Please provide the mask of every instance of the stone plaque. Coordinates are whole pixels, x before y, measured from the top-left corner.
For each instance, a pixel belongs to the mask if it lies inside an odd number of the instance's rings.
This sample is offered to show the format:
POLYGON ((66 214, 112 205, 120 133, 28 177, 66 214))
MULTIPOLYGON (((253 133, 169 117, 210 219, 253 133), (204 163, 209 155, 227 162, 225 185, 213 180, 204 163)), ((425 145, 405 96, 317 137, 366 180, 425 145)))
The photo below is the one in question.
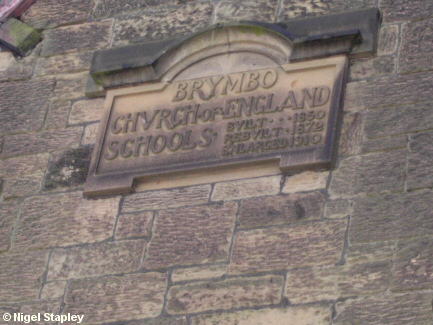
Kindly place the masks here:
POLYGON ((279 160, 281 172, 330 168, 332 164, 342 95, 342 85, 347 64, 345 55, 330 58, 298 63, 294 63, 261 69, 173 82, 150 83, 145 85, 108 91, 104 116, 102 120, 84 193, 88 196, 132 191, 133 179, 197 169, 215 169, 222 167, 275 160, 279 160))

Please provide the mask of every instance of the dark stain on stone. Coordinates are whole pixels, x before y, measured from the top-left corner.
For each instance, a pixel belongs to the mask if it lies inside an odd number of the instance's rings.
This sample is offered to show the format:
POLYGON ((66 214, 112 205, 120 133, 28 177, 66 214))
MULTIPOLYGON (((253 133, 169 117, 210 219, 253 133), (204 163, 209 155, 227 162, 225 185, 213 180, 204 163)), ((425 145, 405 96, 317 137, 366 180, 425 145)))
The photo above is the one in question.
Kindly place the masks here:
POLYGON ((47 173, 45 177, 44 186, 45 191, 68 188, 75 188, 83 185, 87 177, 90 160, 93 147, 86 147, 82 148, 74 149, 53 154, 50 159, 47 173))
POLYGON ((297 219, 301 219, 305 217, 306 213, 305 209, 302 205, 302 204, 297 201, 294 203, 295 211, 295 215, 297 219))

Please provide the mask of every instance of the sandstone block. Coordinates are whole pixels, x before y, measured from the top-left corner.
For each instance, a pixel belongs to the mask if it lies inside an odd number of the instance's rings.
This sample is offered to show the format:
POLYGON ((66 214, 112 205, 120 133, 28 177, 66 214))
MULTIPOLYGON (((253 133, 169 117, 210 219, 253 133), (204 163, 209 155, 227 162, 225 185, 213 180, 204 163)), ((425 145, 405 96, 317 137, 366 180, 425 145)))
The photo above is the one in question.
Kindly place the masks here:
POLYGON ((418 238, 409 240, 399 241, 398 244, 396 253, 394 274, 391 286, 391 291, 412 290, 433 289, 433 238, 426 238, 418 238))
POLYGON ((56 77, 57 83, 54 92, 53 96, 55 100, 62 100, 75 99, 80 98, 85 96, 85 89, 88 77, 88 72, 83 72, 81 73, 65 75, 56 77))
POLYGON ((10 178, 6 178, 3 187, 3 194, 6 198, 11 197, 25 196, 38 193, 40 190, 44 175, 43 171, 39 173, 30 175, 21 176, 10 178))
POLYGON ((392 151, 361 156, 351 157, 340 161, 338 168, 334 171, 330 188, 330 193, 334 196, 346 196, 355 195, 361 193, 374 193, 386 191, 400 191, 404 189, 404 185, 406 164, 406 154, 405 150, 392 151))
POLYGON ((284 284, 284 278, 281 276, 263 276, 265 277, 245 278, 235 278, 217 282, 201 282, 171 287, 168 295, 167 312, 170 314, 182 314, 202 312, 212 310, 259 306, 277 304, 281 301, 282 288, 284 284))
POLYGON ((9 200, 1 202, 0 207, 0 251, 6 251, 10 246, 13 227, 17 216, 19 205, 19 200, 9 200))
POLYGON ((38 50, 34 50, 33 54, 21 59, 15 58, 11 51, 0 52, 0 82, 6 81, 19 80, 27 79, 31 77, 35 63, 36 63, 38 50))
POLYGON ((352 204, 351 200, 347 199, 333 199, 331 200, 330 200, 326 203, 325 218, 342 218, 347 216, 351 214, 352 212, 352 204))
POLYGON ((116 239, 123 238, 127 238, 142 237, 150 235, 150 229, 151 223, 153 216, 153 212, 148 211, 144 212, 129 214, 123 214, 119 216, 115 235, 116 239))
POLYGON ((240 2, 231 0, 225 0, 220 2, 217 9, 216 20, 218 22, 238 20, 243 20, 250 21, 254 20, 271 21, 275 21, 275 15, 277 11, 278 1, 276 0, 245 1, 240 2))
POLYGON ((224 325, 230 325, 234 324, 239 325, 259 325, 263 324, 270 325, 325 325, 329 324, 331 317, 330 307, 326 305, 312 305, 308 306, 293 306, 282 309, 271 309, 249 310, 241 311, 233 313, 226 313, 207 315, 192 316, 192 325, 211 325, 215 324, 224 325))
POLYGON ((337 303, 337 314, 334 320, 334 324, 339 325, 367 324, 372 325, 393 325, 422 324, 430 324, 433 319, 431 308, 432 297, 431 293, 414 293, 416 294, 396 295, 385 297, 374 297, 357 300, 351 300, 337 303))
MULTIPOLYGON (((34 302, 27 303, 21 306, 20 312, 27 315, 33 315, 41 313, 41 322, 33 322, 30 324, 51 324, 55 325, 57 323, 54 321, 50 322, 50 321, 46 322, 43 317, 45 313, 59 315, 60 311, 61 303, 62 303, 61 299, 54 299, 50 300, 45 300, 34 302)), ((22 323, 24 322, 17 322, 17 324, 22 323)))
POLYGON ((100 123, 98 122, 96 123, 90 124, 85 127, 83 137, 81 143, 83 145, 94 145, 96 141, 97 136, 99 129, 100 123))
POLYGON ((340 262, 347 223, 347 220, 334 220, 325 222, 314 222, 302 224, 295 224, 289 227, 282 227, 236 232, 229 273, 236 274, 247 272, 260 272, 270 270, 287 269, 299 267, 323 265, 331 265, 340 262))
POLYGON ((212 201, 225 201, 242 199, 252 197, 257 197, 271 195, 275 195, 280 192, 280 188, 281 176, 273 176, 271 177, 262 177, 258 178, 234 181, 219 183, 216 184, 212 195, 212 201))
POLYGON ((427 18, 432 16, 433 4, 429 1, 419 0, 415 0, 411 1, 409 6, 404 0, 381 0, 379 4, 379 8, 383 14, 383 18, 385 22, 405 21, 410 20, 417 20, 427 18))
POLYGON ((63 101, 59 102, 55 102, 50 104, 48 112, 45 123, 45 128, 48 129, 62 128, 66 127, 68 117, 71 105, 70 101, 63 101))
POLYGON ((28 81, 21 81, 0 83, 0 134, 16 133, 23 132, 34 131, 42 127, 49 104, 48 99, 54 87, 54 79, 50 78, 42 78, 28 81))
POLYGON ((182 269, 177 269, 173 270, 172 276, 172 280, 174 283, 184 281, 199 280, 216 278, 220 278, 227 274, 228 269, 228 265, 208 265, 204 266, 194 267, 182 269))
POLYGON ((44 32, 43 48, 41 54, 43 56, 49 56, 71 52, 75 52, 93 49, 101 49, 109 45, 112 33, 113 20, 105 20, 100 22, 84 23, 84 24, 62 27, 54 29, 50 29, 44 32))
POLYGON ((120 2, 113 0, 102 0, 97 2, 93 14, 96 17, 101 17, 112 16, 120 13, 124 13, 134 11, 140 9, 144 9, 152 7, 161 6, 167 6, 172 2, 169 0, 127 0, 120 2))
POLYGON ((87 200, 82 198, 82 192, 75 192, 64 194, 36 197, 24 200, 20 214, 20 221, 17 228, 14 241, 14 247, 29 250, 57 246, 65 246, 102 241, 112 236, 120 198, 114 198, 94 200, 87 200))
POLYGON ((78 53, 73 53, 65 55, 53 56, 48 58, 40 57, 38 60, 35 70, 35 75, 40 76, 48 75, 69 73, 82 71, 89 70, 93 53, 94 52, 82 52, 78 53))
POLYGON ((41 287, 43 274, 44 274, 49 255, 47 251, 37 251, 30 253, 23 253, 13 254, 9 253, 0 255, 0 274, 2 275, 0 278, 0 290, 2 293, 0 296, 0 303, 8 303, 13 301, 32 300, 37 300, 41 287))
POLYGON ((396 136, 386 137, 382 138, 378 138, 372 139, 364 138, 362 144, 362 153, 366 153, 384 151, 390 150, 401 149, 406 148, 408 142, 407 135, 398 135, 396 136))
POLYGON ((308 220, 320 219, 323 212, 325 201, 324 195, 319 192, 313 192, 302 194, 293 194, 286 196, 277 196, 262 198, 256 198, 243 200, 241 204, 241 209, 239 217, 239 228, 250 228, 284 224, 308 220))
POLYGON ((203 3, 189 4, 178 8, 174 7, 168 10, 165 8, 142 12, 138 15, 131 15, 122 17, 118 19, 114 28, 114 35, 113 46, 121 46, 153 40, 157 40, 170 37, 177 35, 186 35, 205 27, 211 23, 211 18, 213 10, 213 5, 209 2, 201 2, 203 3))
POLYGON ((375 79, 368 82, 364 81, 347 83, 344 110, 354 110, 362 108, 372 108, 392 106, 400 106, 408 104, 433 100, 433 93, 430 91, 433 84, 433 73, 429 72, 422 73, 399 76, 392 76, 375 79))
POLYGON ((55 282, 50 282, 45 284, 42 291, 41 295, 41 299, 54 299, 61 298, 64 296, 66 287, 67 285, 67 281, 53 281, 55 282))
POLYGON ((85 314, 84 322, 87 324, 104 323, 154 317, 158 316, 162 311, 167 283, 167 278, 166 274, 158 273, 147 273, 145 274, 132 274, 119 277, 103 277, 92 279, 75 280, 71 281, 68 287, 65 299, 65 307, 62 314, 85 314))
POLYGON ((173 210, 159 211, 154 222, 153 235, 149 245, 144 264, 146 268, 157 268, 168 267, 176 265, 185 265, 209 263, 222 262, 227 261, 229 249, 237 211, 238 207, 234 202, 230 202, 223 204, 218 204, 206 206, 198 206, 173 210))
POLYGON ((126 196, 122 208, 122 212, 133 212, 145 210, 154 210, 171 208, 192 205, 203 204, 208 202, 211 189, 211 185, 199 185, 190 187, 165 190, 147 191, 126 196))
POLYGON ((44 191, 67 189, 82 187, 86 179, 90 162, 92 147, 74 149, 53 153, 51 156, 46 175, 45 174, 44 191))
POLYGON ((419 133, 409 137, 409 147, 408 170, 407 187, 410 189, 429 187, 433 186, 433 168, 430 163, 430 158, 433 153, 433 147, 432 143, 433 137, 433 133, 419 133))
POLYGON ((397 51, 399 39, 399 25, 386 25, 380 28, 379 35, 377 53, 379 55, 388 55, 393 54, 397 51))
POLYGON ((354 155, 358 153, 360 144, 362 139, 363 128, 364 120, 363 114, 359 112, 353 113, 348 113, 344 115, 340 138, 339 141, 339 156, 345 156, 354 155))
POLYGON ((46 29, 70 23, 84 21, 90 16, 93 5, 93 1, 89 0, 52 0, 48 1, 38 1, 29 8, 21 17, 21 18, 25 23, 38 29, 46 29))
MULTIPOLYGON (((404 24, 402 28, 402 43, 400 48, 399 63, 399 71, 402 73, 412 72, 426 70, 431 70, 433 67, 433 59, 430 55, 433 49, 433 19, 430 19, 404 24)), ((430 4, 431 10, 433 10, 433 4, 430 4)))
POLYGON ((20 157, 0 160, 0 177, 12 177, 22 175, 33 174, 44 171, 47 166, 49 158, 49 154, 40 154, 36 155, 22 156, 20 157))
POLYGON ((429 235, 433 234, 433 224, 431 223, 433 195, 430 191, 419 191, 407 193, 382 195, 354 199, 354 210, 349 231, 350 242, 354 243, 374 241, 382 241, 415 236, 429 235))
POLYGON ((332 1, 314 0, 301 1, 295 0, 283 0, 282 4, 282 8, 279 20, 284 20, 296 18, 301 18, 324 15, 325 14, 335 13, 365 8, 374 6, 374 1, 370 0, 330 0, 332 1))
POLYGON ((284 185, 281 193, 292 193, 325 189, 329 176, 329 172, 304 172, 302 173, 286 177, 284 185))
POLYGON ((420 131, 425 129, 429 129, 433 127, 433 119, 432 115, 433 109, 433 102, 428 102, 400 107, 393 107, 376 110, 367 110, 365 129, 365 134, 370 138, 380 137, 420 131))
POLYGON ((55 249, 51 256, 47 278, 48 281, 61 280, 99 276, 109 274, 129 273, 139 270, 145 246, 145 240, 136 240, 132 241, 126 241, 102 243, 93 244, 88 246, 82 247, 63 249, 55 249))
POLYGON ((391 270, 392 266, 390 261, 379 261, 370 263, 328 267, 305 269, 297 269, 288 272, 286 284, 285 295, 291 303, 297 304, 325 300, 334 300, 351 296, 370 295, 378 293, 383 293, 387 290, 387 286, 391 277, 391 270))
POLYGON ((102 118, 103 107, 105 99, 101 98, 97 99, 87 100, 83 100, 75 102, 72 107, 71 113, 69 119, 69 124, 77 124, 98 121, 102 118))
POLYGON ((373 263, 381 261, 391 261, 395 252, 396 248, 396 241, 389 241, 387 242, 375 242, 359 244, 352 244, 347 247, 345 259, 346 265, 363 264, 373 263))
POLYGON ((3 158, 16 156, 26 154, 35 154, 44 152, 69 148, 77 148, 83 131, 83 127, 70 127, 72 128, 50 130, 34 133, 21 134, 6 136, 4 142, 2 154, 3 158))
POLYGON ((389 56, 384 56, 367 59, 359 59, 351 61, 350 72, 350 80, 354 80, 365 79, 389 74, 394 73, 396 66, 396 58, 389 56))
POLYGON ((166 318, 168 317, 163 318, 157 317, 159 318, 142 321, 131 322, 127 324, 130 325, 179 325, 187 325, 187 322, 186 317, 174 317, 166 318))

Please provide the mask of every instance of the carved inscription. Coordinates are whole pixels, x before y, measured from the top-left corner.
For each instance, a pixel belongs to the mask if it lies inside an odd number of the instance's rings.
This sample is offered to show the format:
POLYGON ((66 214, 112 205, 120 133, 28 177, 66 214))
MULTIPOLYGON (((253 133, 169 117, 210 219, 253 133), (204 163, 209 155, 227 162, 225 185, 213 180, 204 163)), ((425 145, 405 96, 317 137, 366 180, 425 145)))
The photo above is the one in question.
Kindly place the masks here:
POLYGON ((98 162, 95 175, 138 172, 136 176, 142 176, 198 168, 240 163, 255 159, 264 160, 277 159, 288 154, 312 152, 317 148, 323 148, 329 136, 328 128, 330 121, 335 125, 335 113, 332 120, 330 113, 335 105, 335 91, 336 65, 329 64, 313 69, 290 69, 279 67, 215 76, 157 84, 135 89, 129 93, 121 93, 113 97, 109 114, 106 118, 98 155, 98 162))

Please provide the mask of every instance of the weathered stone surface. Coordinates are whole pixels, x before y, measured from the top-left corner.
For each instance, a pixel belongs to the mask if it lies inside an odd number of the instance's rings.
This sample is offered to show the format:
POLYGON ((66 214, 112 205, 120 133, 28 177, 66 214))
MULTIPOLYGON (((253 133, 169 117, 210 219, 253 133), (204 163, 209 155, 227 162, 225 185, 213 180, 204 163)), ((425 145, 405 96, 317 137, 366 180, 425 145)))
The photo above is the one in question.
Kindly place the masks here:
POLYGON ((151 7, 162 6, 168 6, 171 2, 171 0, 126 0, 121 2, 114 0, 99 0, 92 14, 96 17, 102 17, 111 16, 116 14, 130 12, 139 9, 143 9, 151 7))
POLYGON ((99 99, 86 100, 82 100, 74 103, 72 107, 71 113, 69 119, 69 124, 75 124, 91 122, 100 120, 102 116, 104 101, 106 100, 103 98, 97 98, 99 99))
POLYGON ((81 72, 83 73, 72 74, 55 77, 57 81, 53 96, 57 100, 61 100, 74 99, 81 98, 85 96, 85 89, 88 77, 88 72, 81 72))
POLYGON ((224 204, 218 204, 206 206, 200 206, 163 211, 159 211, 154 222, 153 235, 149 245, 144 264, 147 269, 166 267, 177 265, 186 265, 222 262, 227 260, 230 244, 238 207, 234 202, 229 202, 224 204))
POLYGON ((25 196, 38 193, 41 187, 41 185, 44 175, 43 171, 39 173, 30 175, 21 176, 10 178, 6 178, 3 188, 3 195, 6 197, 10 197, 25 196))
POLYGON ((38 252, 27 253, 11 254, 9 253, 0 255, 0 274, 2 275, 0 278, 0 290, 2 293, 0 296, 0 303, 25 300, 37 300, 41 287, 42 279, 48 259, 48 252, 44 251, 36 251, 38 252))
POLYGON ((52 29, 45 31, 44 34, 43 48, 41 54, 43 56, 48 56, 70 52, 76 52, 89 49, 101 49, 109 45, 112 33, 113 20, 106 20, 99 22, 95 22, 52 29))
POLYGON ((66 287, 68 282, 66 281, 53 281, 55 282, 50 282, 45 284, 42 290, 41 295, 41 299, 52 299, 61 298, 64 296, 66 287))
POLYGON ((339 143, 339 156, 345 156, 357 154, 359 150, 359 146, 361 142, 362 138, 363 125, 364 121, 363 114, 359 112, 353 113, 346 113, 343 118, 343 123, 340 136, 339 143))
POLYGON ((387 242, 375 242, 359 244, 349 245, 346 250, 346 254, 345 259, 347 265, 372 263, 380 261, 392 261, 394 253, 396 249, 396 241, 389 241, 387 242))
POLYGON ((154 213, 150 211, 146 211, 148 212, 143 212, 131 214, 123 214, 119 216, 115 235, 116 239, 123 238, 129 238, 149 236, 150 232, 150 228, 152 220, 154 213))
POLYGON ((367 137, 371 138, 395 135, 419 131, 432 128, 433 126, 433 102, 426 102, 400 107, 393 107, 376 110, 368 110, 367 113, 365 125, 365 133, 367 137))
POLYGON ((33 154, 68 148, 76 148, 78 145, 83 131, 83 127, 70 127, 72 128, 48 130, 41 132, 6 136, 4 141, 5 141, 3 148, 2 155, 3 158, 16 156, 26 154, 33 154))
POLYGON ((20 213, 20 217, 14 240, 14 247, 24 249, 32 249, 56 246, 65 246, 102 241, 112 236, 120 198, 114 198, 94 200, 86 200, 82 198, 82 192, 75 192, 71 193, 38 197, 33 197, 24 201, 20 213))
POLYGON ((232 255, 232 259, 229 272, 232 274, 247 272, 259 272, 269 270, 285 269, 308 266, 325 265, 335 264, 340 261, 347 224, 347 220, 334 220, 325 222, 314 222, 302 224, 295 224, 290 227, 282 227, 267 229, 261 229, 249 231, 241 231, 236 234, 234 244, 232 255))
POLYGON ((62 128, 66 127, 67 122, 70 108, 71 104, 70 101, 63 101, 61 102, 57 102, 51 103, 48 112, 45 123, 45 128, 47 129, 62 128))
POLYGON ((15 58, 12 52, 0 52, 0 82, 6 81, 27 79, 31 77, 34 65, 36 62, 36 54, 27 57, 22 59, 15 58))
POLYGON ((293 194, 286 196, 278 196, 263 198, 255 198, 242 201, 241 205, 241 209, 239 217, 239 228, 247 228, 286 224, 287 223, 303 221, 307 220, 320 219, 323 212, 325 201, 324 195, 319 192, 302 194, 293 194))
POLYGON ((218 183, 214 186, 214 190, 212 196, 212 201, 225 201, 242 199, 252 197, 258 197, 262 196, 275 195, 279 193, 280 191, 281 176, 274 176, 270 177, 262 177, 258 178, 234 181, 218 183))
POLYGON ((54 56, 48 58, 40 57, 38 60, 35 70, 35 75, 39 76, 57 74, 76 72, 89 70, 93 52, 81 52, 79 53, 74 53, 66 55, 54 56))
POLYGON ((410 189, 429 187, 433 186, 433 167, 431 163, 431 159, 433 152, 433 147, 432 143, 433 137, 433 133, 418 133, 410 136, 409 147, 407 186, 410 189))
POLYGON ((368 82, 365 81, 348 83, 346 89, 345 104, 344 106, 345 110, 353 110, 367 107, 370 108, 392 106, 401 106, 407 104, 433 100, 433 94, 431 91, 433 84, 433 73, 429 72, 414 74, 393 77, 385 77, 372 80, 368 82))
POLYGON ((46 112, 48 108, 48 98, 54 87, 54 79, 50 78, 42 78, 40 79, 34 79, 30 81, 21 81, 0 83, 0 134, 15 133, 36 130, 43 126, 46 112))
POLYGON ((366 138, 363 139, 361 151, 364 153, 383 151, 391 150, 400 149, 406 148, 408 143, 407 135, 398 135, 394 136, 381 138, 370 139, 366 138))
POLYGON ((165 209, 191 205, 203 204, 208 202, 209 196, 211 189, 211 185, 199 185, 185 188, 164 190, 151 191, 133 194, 125 197, 121 212, 133 212, 145 210, 152 210, 165 209))
POLYGON ((432 306, 431 308, 432 298, 431 293, 417 293, 413 294, 383 297, 375 297, 358 300, 351 300, 337 303, 337 314, 333 324, 340 325, 367 324, 372 325, 386 325, 429 324, 433 321, 432 306))
POLYGON ((216 324, 223 325, 259 325, 263 324, 270 325, 325 325, 329 324, 331 317, 330 307, 326 305, 312 305, 308 306, 299 306, 282 309, 270 309, 248 310, 232 313, 227 313, 207 315, 192 316, 192 325, 212 325, 216 324))
POLYGON ((102 243, 93 244, 89 246, 65 249, 55 249, 52 253, 48 270, 47 281, 61 280, 81 278, 99 276, 109 274, 129 273, 139 270, 145 246, 145 240, 136 240, 132 241, 125 241, 102 243))
POLYGON ((304 173, 293 175, 294 176, 289 176, 285 178, 285 182, 281 193, 293 193, 300 192, 317 190, 326 188, 326 186, 329 176, 329 172, 302 172, 304 173))
POLYGON ((81 144, 84 145, 94 145, 96 141, 97 136, 100 124, 99 121, 98 123, 94 123, 86 126, 84 130, 83 139, 82 137, 81 144))
POLYGON ((415 236, 429 235, 433 234, 433 225, 431 221, 433 196, 430 191, 418 191, 408 193, 383 195, 371 197, 359 198, 354 201, 354 211, 350 226, 349 235, 351 243, 374 241, 382 241, 415 236))
POLYGON ((431 238, 418 238, 410 240, 399 241, 398 243, 395 261, 395 266, 393 280, 391 286, 392 291, 429 289, 433 289, 433 239, 431 238))
POLYGON ((329 200, 326 204, 325 217, 328 218, 340 218, 345 217, 351 214, 352 210, 352 204, 350 200, 346 199, 336 199, 332 200, 329 200))
POLYGON ((162 311, 167 282, 167 278, 166 274, 156 273, 148 273, 144 274, 136 274, 126 275, 122 277, 104 277, 71 281, 68 287, 65 299, 65 307, 62 314, 68 313, 85 315, 84 322, 88 324, 131 320, 158 316, 162 311))
POLYGON ((340 161, 338 168, 334 171, 330 187, 330 193, 334 196, 348 196, 355 195, 359 193, 372 193, 388 191, 402 191, 404 187, 406 163, 406 150, 397 150, 386 152, 376 153, 368 155, 351 157, 340 161))
POLYGON ((50 160, 44 182, 44 191, 67 189, 77 188, 83 186, 87 175, 92 151, 93 147, 82 148, 74 149, 53 153, 50 160))
POLYGON ((213 10, 213 5, 208 2, 205 2, 182 6, 178 8, 174 7, 168 10, 164 8, 140 13, 139 15, 132 15, 119 18, 116 23, 114 29, 114 35, 113 46, 120 46, 171 37, 178 35, 185 35, 193 32, 210 24, 213 10))
POLYGON ((216 278, 220 278, 227 274, 228 269, 228 265, 212 265, 208 266, 202 266, 183 269, 177 269, 173 270, 172 277, 172 281, 176 283, 176 282, 196 280, 200 280, 216 278))
POLYGON ((281 13, 278 20, 283 20, 323 15, 326 14, 342 12, 350 10, 360 9, 374 6, 374 0, 334 0, 330 1, 324 0, 283 0, 281 7, 281 13))
POLYGON ((181 317, 163 318, 159 318, 159 317, 156 319, 150 319, 150 320, 131 322, 127 324, 129 325, 187 325, 186 317, 181 317))
POLYGON ((430 1, 420 0, 412 0, 409 4, 404 0, 381 0, 379 3, 379 7, 383 14, 383 18, 385 22, 405 21, 410 20, 421 19, 431 17, 433 16, 433 5, 430 1))
POLYGON ((13 227, 17 216, 19 205, 19 200, 8 200, 0 203, 0 251, 6 251, 10 245, 13 227))
POLYGON ((27 24, 38 29, 46 29, 70 23, 85 21, 90 16, 93 5, 93 0, 48 0, 43 1, 38 1, 29 8, 20 18, 27 24))
POLYGON ((12 177, 22 175, 30 174, 34 174, 45 170, 47 166, 49 158, 49 154, 39 154, 37 155, 22 156, 20 157, 0 160, 0 177, 12 177))
POLYGON ((365 79, 384 75, 394 73, 396 66, 396 58, 391 56, 381 56, 373 58, 352 60, 350 68, 350 80, 353 81, 354 80, 365 79))
MULTIPOLYGON (((404 73, 417 71, 430 70, 433 68, 433 60, 431 53, 433 50, 433 19, 420 21, 406 24, 402 26, 402 43, 400 48, 399 63, 399 72, 404 73)), ((433 4, 430 4, 432 11, 433 9, 433 4)))
MULTIPOLYGON (((60 313, 61 303, 62 303, 61 299, 53 299, 51 300, 43 300, 35 302, 30 302, 25 304, 20 308, 20 312, 26 315, 35 315, 39 313, 41 314, 41 322, 32 322, 29 324, 50 324, 54 325, 58 322, 52 321, 45 321, 44 316, 45 313, 57 315, 61 314, 60 313)), ((22 323, 24 322, 17 322, 17 324, 22 323)))
POLYGON ((231 21, 235 20, 237 21, 241 20, 250 21, 274 21, 277 10, 278 2, 277 0, 243 1, 242 2, 231 0, 222 0, 217 7, 216 20, 218 22, 231 21))
POLYGON ((230 279, 218 282, 201 282, 171 287, 168 296, 167 310, 169 314, 180 314, 195 313, 212 310, 259 306, 278 304, 281 299, 281 295, 285 279, 281 276, 263 276, 265 277, 243 278, 239 278, 230 279))
POLYGON ((399 40, 399 25, 386 25, 380 28, 379 34, 377 52, 378 55, 388 55, 393 54, 397 51, 399 40))
POLYGON ((297 304, 325 300, 334 300, 341 298, 352 296, 368 295, 378 293, 383 293, 387 290, 387 286, 391 277, 391 270, 392 266, 390 261, 380 261, 370 263, 328 267, 305 269, 297 269, 288 272, 286 284, 285 295, 291 303, 297 304))

